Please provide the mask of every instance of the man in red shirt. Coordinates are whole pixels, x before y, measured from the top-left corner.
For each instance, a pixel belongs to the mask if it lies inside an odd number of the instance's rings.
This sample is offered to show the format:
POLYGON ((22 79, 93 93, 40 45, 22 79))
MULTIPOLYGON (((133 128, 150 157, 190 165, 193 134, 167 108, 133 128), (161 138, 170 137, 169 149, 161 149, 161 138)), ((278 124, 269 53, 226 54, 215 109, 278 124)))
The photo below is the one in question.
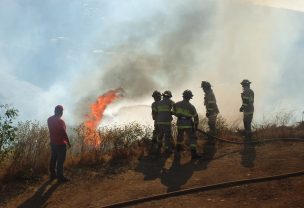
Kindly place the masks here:
POLYGON ((60 118, 63 114, 63 106, 59 105, 58 104, 55 108, 55 113, 53 116, 49 117, 47 121, 50 135, 51 150, 50 171, 50 180, 52 180, 56 179, 56 177, 59 182, 66 182, 70 180, 63 176, 63 166, 66 156, 66 146, 67 144, 70 148, 71 147, 66 131, 66 127, 65 122, 60 118))

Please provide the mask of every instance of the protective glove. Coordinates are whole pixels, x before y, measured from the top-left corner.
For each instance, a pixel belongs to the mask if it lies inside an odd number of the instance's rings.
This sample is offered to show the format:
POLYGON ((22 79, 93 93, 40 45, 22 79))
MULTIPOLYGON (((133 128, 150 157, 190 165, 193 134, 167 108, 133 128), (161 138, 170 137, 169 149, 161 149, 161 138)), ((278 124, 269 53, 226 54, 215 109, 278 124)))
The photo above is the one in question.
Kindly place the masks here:
POLYGON ((238 111, 243 112, 244 112, 244 106, 241 106, 240 110, 238 111))

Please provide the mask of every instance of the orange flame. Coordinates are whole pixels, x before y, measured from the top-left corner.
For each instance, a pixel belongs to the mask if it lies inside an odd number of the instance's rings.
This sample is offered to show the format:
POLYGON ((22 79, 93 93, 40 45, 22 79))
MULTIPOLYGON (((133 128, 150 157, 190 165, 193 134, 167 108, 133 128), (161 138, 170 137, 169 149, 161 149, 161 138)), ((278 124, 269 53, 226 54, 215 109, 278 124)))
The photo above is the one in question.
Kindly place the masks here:
POLYGON ((119 98, 122 91, 122 88, 117 88, 119 89, 111 90, 102 95, 98 97, 97 101, 90 106, 91 111, 89 115, 87 115, 88 119, 85 123, 85 125, 87 128, 85 139, 85 143, 90 145, 94 145, 96 147, 100 145, 101 141, 101 139, 100 134, 97 134, 96 129, 100 123, 103 117, 103 114, 108 105, 110 104, 118 98, 119 98))

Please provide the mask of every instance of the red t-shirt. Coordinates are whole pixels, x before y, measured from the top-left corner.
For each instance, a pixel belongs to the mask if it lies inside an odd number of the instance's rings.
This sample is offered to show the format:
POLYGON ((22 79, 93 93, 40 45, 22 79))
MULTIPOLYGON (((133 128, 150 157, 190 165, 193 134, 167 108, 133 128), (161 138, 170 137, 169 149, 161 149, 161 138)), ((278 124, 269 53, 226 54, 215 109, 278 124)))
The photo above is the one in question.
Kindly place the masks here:
POLYGON ((50 135, 51 144, 67 144, 68 142, 68 137, 66 131, 66 126, 64 121, 59 117, 55 115, 54 115, 50 117, 49 117, 47 121, 50 135))

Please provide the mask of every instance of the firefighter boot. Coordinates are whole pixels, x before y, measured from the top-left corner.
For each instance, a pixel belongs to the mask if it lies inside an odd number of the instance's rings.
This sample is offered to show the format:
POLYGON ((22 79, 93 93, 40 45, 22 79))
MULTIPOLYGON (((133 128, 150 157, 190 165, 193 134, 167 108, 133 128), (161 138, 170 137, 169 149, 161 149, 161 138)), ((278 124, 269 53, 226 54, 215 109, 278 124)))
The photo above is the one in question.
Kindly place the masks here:
POLYGON ((152 154, 155 154, 157 151, 157 146, 158 146, 157 142, 152 140, 152 141, 149 152, 152 154))
POLYGON ((159 154, 162 152, 162 143, 158 143, 157 149, 156 153, 159 154))
POLYGON ((197 154, 197 153, 196 149, 191 149, 191 160, 201 159, 203 157, 201 155, 197 154))
POLYGON ((175 148, 177 152, 180 152, 184 150, 183 145, 181 144, 177 144, 175 148))
POLYGON ((245 139, 247 140, 251 140, 252 138, 252 132, 250 131, 245 131, 245 139))
POLYGON ((251 127, 251 123, 247 121, 245 123, 244 121, 245 127, 245 139, 250 140, 252 136, 251 127))
POLYGON ((171 144, 166 144, 164 147, 164 153, 167 155, 171 155, 173 153, 171 144))

